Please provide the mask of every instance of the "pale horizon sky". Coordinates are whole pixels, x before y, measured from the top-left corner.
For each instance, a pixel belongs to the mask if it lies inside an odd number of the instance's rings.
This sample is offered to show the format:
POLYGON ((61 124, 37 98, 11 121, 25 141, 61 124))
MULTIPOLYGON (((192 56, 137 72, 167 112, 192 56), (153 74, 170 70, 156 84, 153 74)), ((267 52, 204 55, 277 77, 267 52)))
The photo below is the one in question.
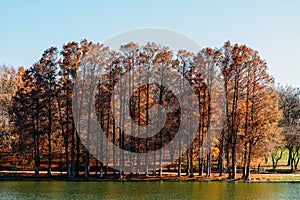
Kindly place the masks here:
POLYGON ((172 30, 188 36, 195 41, 202 47, 220 48, 228 39, 233 43, 245 44, 253 49, 258 50, 262 58, 267 61, 270 74, 275 77, 276 82, 300 87, 300 65, 298 61, 300 54, 300 11, 300 2, 296 0, 280 0, 228 1, 179 1, 175 0, 163 1, 157 0, 139 1, 135 0, 121 1, 73 1, 69 0, 63 1, 35 1, 31 0, 25 1, 10 0, 0 2, 0 64, 29 67, 40 58, 44 50, 52 46, 61 48, 63 44, 72 41, 79 41, 85 38, 91 41, 101 43, 120 33, 144 27, 153 27, 172 30))

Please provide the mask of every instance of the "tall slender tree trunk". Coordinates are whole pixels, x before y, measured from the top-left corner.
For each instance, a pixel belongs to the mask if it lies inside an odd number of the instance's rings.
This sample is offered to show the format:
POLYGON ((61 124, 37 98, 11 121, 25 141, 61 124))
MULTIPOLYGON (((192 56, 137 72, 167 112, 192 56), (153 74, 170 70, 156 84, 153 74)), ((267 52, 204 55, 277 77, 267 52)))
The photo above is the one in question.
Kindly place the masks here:
MULTIPOLYGON (((138 91, 138 139, 137 141, 138 145, 137 143, 138 148, 138 152, 140 152, 140 130, 141 120, 140 118, 141 114, 141 90, 139 86, 138 91)), ((141 153, 137 154, 137 170, 136 174, 139 175, 140 173, 140 169, 141 165, 140 164, 141 160, 140 156, 142 155, 140 154, 141 153)))
MULTIPOLYGON (((248 149, 247 151, 248 145, 248 125, 249 111, 248 113, 249 107, 250 84, 250 80, 249 75, 250 77, 249 70, 248 68, 247 73, 247 77, 246 94, 246 103, 245 101, 246 107, 245 122, 245 126, 244 135, 246 142, 245 140, 244 148, 243 165, 243 171, 242 178, 246 178, 247 176, 246 171, 247 173, 247 165, 248 161, 247 161, 249 157, 247 157, 248 149)), ((249 145, 251 145, 250 143, 249 145)), ((250 152, 249 153, 250 155, 250 152)))
POLYGON ((189 150, 187 150, 186 155, 186 176, 189 176, 190 166, 189 150))
POLYGON ((218 161, 219 172, 219 176, 223 176, 224 172, 223 160, 224 148, 224 129, 222 129, 221 136, 221 143, 218 161))
POLYGON ((71 141, 71 177, 74 178, 75 176, 75 130, 76 132, 75 128, 75 124, 72 118, 72 128, 71 132, 72 130, 71 141))
POLYGON ((226 165, 228 176, 228 178, 231 178, 232 174, 231 172, 230 159, 230 145, 229 144, 231 143, 227 142, 226 147, 226 165))
POLYGON ((202 118, 201 125, 201 162, 199 170, 199 175, 202 176, 203 176, 204 166, 204 150, 205 152, 204 145, 205 129, 205 110, 206 106, 207 106, 205 102, 206 102, 206 89, 204 89, 203 94, 203 100, 202 111, 202 115, 201 120, 202 118))
POLYGON ((292 155, 292 151, 289 147, 288 149, 289 153, 287 166, 291 166, 292 155))
POLYGON ((66 98, 66 114, 67 122, 66 126, 65 141, 65 152, 66 162, 67 172, 67 176, 70 177, 71 175, 70 171, 69 154, 68 148, 69 146, 69 97, 68 99, 69 94, 69 90, 67 88, 66 93, 67 97, 66 98))
MULTIPOLYGON (((202 136, 201 132, 202 128, 202 117, 203 116, 199 115, 199 119, 198 132, 198 164, 199 176, 203 175, 201 173, 201 159, 202 157, 201 153, 202 141, 201 136, 202 136)), ((201 113, 201 94, 199 89, 198 96, 198 105, 199 113, 201 113)), ((201 87, 200 85, 199 88, 201 87)))
POLYGON ((232 154, 231 161, 232 159, 232 177, 230 178, 235 179, 236 177, 236 171, 237 165, 236 167, 237 142, 237 136, 238 128, 236 124, 236 118, 238 102, 238 91, 239 87, 238 80, 239 73, 237 72, 235 72, 234 86, 234 90, 233 101, 231 117, 232 117, 232 125, 231 129, 232 139, 232 144, 231 148, 232 154))
POLYGON ((91 124, 91 108, 92 100, 93 96, 92 96, 94 89, 95 85, 93 85, 93 80, 90 86, 89 84, 89 95, 88 104, 86 105, 90 105, 88 107, 88 112, 87 110, 88 115, 87 124, 87 137, 86 141, 85 158, 84 175, 85 178, 88 178, 90 169, 90 155, 89 150, 90 146, 90 142, 91 124))
POLYGON ((251 140, 249 143, 249 151, 247 161, 247 167, 245 177, 246 180, 249 180, 250 178, 250 166, 251 162, 252 150, 253 143, 251 140))
POLYGON ((243 171, 242 178, 244 179, 246 178, 247 166, 248 151, 248 143, 246 140, 244 146, 243 162, 243 171))
POLYGON ((79 175, 80 167, 80 139, 78 134, 76 134, 76 170, 75 168, 76 172, 75 174, 78 178, 79 175))
MULTIPOLYGON (((160 146, 159 155, 159 175, 161 178, 162 174, 162 150, 161 148, 163 144, 163 138, 162 133, 160 130, 159 139, 160 146)), ((164 88, 163 87, 163 65, 162 67, 161 79, 160 88, 159 101, 159 105, 162 105, 163 103, 164 88)), ((162 116, 161 109, 159 109, 158 112, 159 116, 159 120, 160 120, 162 116)), ((147 98, 149 98, 149 93, 148 96, 147 98)), ((146 89, 149 90, 149 88, 146 89)), ((148 90, 147 94, 149 92, 148 90)))
POLYGON ((48 103, 48 118, 49 122, 48 127, 48 171, 47 175, 50 176, 51 176, 51 140, 52 124, 52 109, 51 102, 52 104, 51 99, 52 99, 50 95, 48 103))
POLYGON ((231 178, 234 179, 236 178, 236 147, 235 142, 232 146, 232 159, 231 157, 232 161, 232 174, 231 178))
POLYGON ((193 163, 193 146, 191 146, 190 149, 190 174, 189 178, 194 178, 194 174, 193 163))
MULTIPOLYGON (((208 88, 208 94, 207 113, 207 160, 206 173, 206 177, 210 177, 211 175, 211 123, 210 125, 211 119, 211 88, 208 88)), ((210 85, 209 87, 211 87, 210 85)))
POLYGON ((40 162, 39 164, 40 159, 39 152, 39 101, 38 103, 39 99, 37 97, 36 100, 36 132, 35 137, 36 141, 35 146, 35 176, 38 176, 39 174, 39 166, 40 162))

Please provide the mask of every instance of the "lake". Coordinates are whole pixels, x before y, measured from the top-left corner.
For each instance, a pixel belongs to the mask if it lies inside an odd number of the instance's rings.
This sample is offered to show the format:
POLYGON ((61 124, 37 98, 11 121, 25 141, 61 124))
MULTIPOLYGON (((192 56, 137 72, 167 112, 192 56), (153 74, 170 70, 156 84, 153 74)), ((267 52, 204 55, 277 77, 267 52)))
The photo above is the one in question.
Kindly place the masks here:
POLYGON ((252 199, 300 199, 300 183, 246 183, 240 182, 236 183, 230 182, 77 182, 55 181, 0 181, 0 199, 79 199, 83 200, 88 199, 143 199, 147 200, 152 199, 252 199))

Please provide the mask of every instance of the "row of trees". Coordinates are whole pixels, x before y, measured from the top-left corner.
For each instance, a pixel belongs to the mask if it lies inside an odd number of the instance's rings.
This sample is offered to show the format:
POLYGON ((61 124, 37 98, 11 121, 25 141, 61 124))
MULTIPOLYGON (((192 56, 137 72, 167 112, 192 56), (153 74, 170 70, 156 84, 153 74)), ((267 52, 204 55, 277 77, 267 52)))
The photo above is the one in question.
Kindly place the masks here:
MULTIPOLYGON (((107 172, 109 166, 122 165, 119 176, 123 174, 123 170, 128 164, 131 174, 143 171, 148 175, 150 160, 161 177, 163 165, 161 152, 151 160, 148 156, 139 155, 130 158, 130 163, 120 163, 124 155, 120 154, 114 149, 102 148, 106 145, 88 133, 80 138, 77 132, 73 115, 72 100, 82 100, 83 93, 74 90, 75 79, 84 88, 84 80, 98 77, 98 81, 94 82, 95 96, 89 99, 91 103, 94 97, 98 122, 108 138, 117 146, 128 151, 139 152, 147 152, 168 144, 179 129, 181 119, 180 105, 175 93, 184 93, 181 86, 177 91, 171 91, 162 84, 149 81, 135 89, 137 83, 133 74, 156 69, 162 79, 175 73, 186 79, 195 92, 198 101, 189 103, 197 105, 198 121, 196 133, 191 146, 183 153, 181 143, 170 153, 170 157, 179 156, 176 162, 178 175, 181 175, 182 163, 190 177, 194 177, 194 169, 198 169, 200 175, 211 176, 212 161, 217 160, 220 176, 227 172, 230 178, 236 178, 237 168, 242 169, 243 178, 249 179, 252 159, 272 157, 274 170, 285 146, 290 152, 289 160, 292 170, 296 169, 300 158, 299 119, 300 113, 299 90, 291 88, 274 88, 274 79, 268 74, 266 62, 260 58, 258 52, 244 45, 232 44, 227 42, 219 49, 204 48, 195 54, 185 50, 173 51, 169 48, 152 43, 141 46, 135 43, 129 43, 121 47, 119 52, 111 51, 105 46, 83 40, 80 44, 73 42, 64 45, 61 51, 54 47, 47 49, 40 60, 27 70, 19 68, 18 72, 6 67, 1 67, 1 113, 1 151, 9 149, 33 167, 37 176, 41 165, 46 165, 50 176, 52 167, 58 164, 61 170, 66 170, 68 177, 75 177, 83 169, 85 178, 89 176, 90 166, 95 167, 95 171, 103 177, 103 170, 107 172), (127 87, 131 93, 129 112, 132 121, 127 125, 124 121, 126 112, 122 106, 113 104, 114 98, 114 86, 126 78, 127 87), (151 112, 156 112, 157 116, 166 115, 166 123, 158 134, 145 139, 140 137, 142 127, 148 127, 152 123, 151 112), (82 139, 86 145, 96 140, 101 155, 107 157, 106 163, 98 162, 82 144, 82 139), (121 113, 118 120, 113 117, 116 112, 121 113), (126 134, 125 129, 131 131, 135 137, 126 134), (145 168, 139 168, 140 163, 144 163, 145 168)), ((121 103, 125 96, 119 95, 121 103)), ((146 134, 151 132, 146 128, 146 134)))

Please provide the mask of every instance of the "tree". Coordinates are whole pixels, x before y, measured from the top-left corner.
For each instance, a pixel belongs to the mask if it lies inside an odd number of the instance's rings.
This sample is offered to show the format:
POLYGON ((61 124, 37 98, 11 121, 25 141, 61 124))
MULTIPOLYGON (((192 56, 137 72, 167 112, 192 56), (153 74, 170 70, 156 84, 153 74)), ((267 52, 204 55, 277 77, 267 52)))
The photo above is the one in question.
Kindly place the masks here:
MULTIPOLYGON (((24 72, 24 68, 20 67, 16 73, 15 69, 13 67, 1 66, 0 69, 0 146, 1 152, 5 152, 12 151, 13 146, 16 141, 17 137, 15 134, 14 128, 14 124, 10 122, 13 120, 12 109, 11 107, 12 105, 13 96, 17 88, 18 83, 21 81, 21 76, 24 72)), ((1 154, 0 157, 1 159, 1 154)))
POLYGON ((58 51, 56 47, 51 47, 44 52, 39 62, 31 67, 31 72, 35 80, 36 85, 37 89, 37 95, 41 102, 41 105, 39 105, 39 111, 44 110, 43 116, 46 119, 45 124, 45 128, 47 133, 48 147, 48 176, 51 176, 51 172, 52 146, 51 144, 52 140, 51 135, 57 130, 58 118, 56 110, 57 108, 57 102, 54 100, 57 95, 57 69, 59 64, 58 51))
POLYGON ((76 78, 77 83, 85 90, 81 90, 77 95, 76 99, 78 106, 79 115, 76 116, 78 120, 80 115, 80 119, 77 123, 78 124, 82 123, 82 120, 87 120, 87 125, 86 130, 80 133, 80 137, 84 142, 86 150, 85 151, 84 162, 85 160, 84 171, 84 177, 88 178, 90 169, 90 154, 88 150, 91 148, 95 148, 98 144, 94 145, 90 145, 98 138, 94 138, 94 134, 91 134, 92 130, 93 130, 91 114, 93 111, 92 109, 94 100, 98 85, 98 81, 100 76, 100 72, 104 69, 107 63, 106 63, 110 53, 108 48, 101 44, 86 43, 86 51, 85 55, 81 61, 79 66, 78 73, 76 78), (86 101, 88 106, 84 106, 86 101), (83 115, 84 119, 81 119, 83 115))
POLYGON ((83 46, 82 47, 76 42, 70 42, 64 45, 61 54, 63 57, 62 63, 58 66, 60 66, 59 76, 60 74, 60 86, 59 90, 60 92, 58 100, 58 105, 60 105, 60 120, 62 132, 64 137, 65 149, 65 156, 67 168, 67 172, 68 176, 73 177, 75 176, 75 145, 76 135, 75 137, 76 132, 75 127, 71 105, 73 92, 73 88, 74 82, 76 78, 79 65, 81 61, 86 54, 87 49, 84 44, 88 42, 84 39, 82 42, 83 46), (71 136, 71 168, 70 170, 69 151, 69 142, 71 136), (71 132, 71 134, 68 133, 71 132))
POLYGON ((238 151, 241 146, 244 146, 243 153, 243 178, 248 179, 250 175, 250 166, 254 151, 254 146, 266 143, 268 136, 272 132, 277 130, 277 124, 280 118, 280 113, 278 105, 278 95, 274 92, 273 85, 273 78, 268 75, 267 70, 267 65, 265 61, 261 60, 257 52, 244 45, 237 45, 231 46, 230 42, 226 42, 224 46, 220 50, 221 54, 219 55, 217 64, 220 68, 225 97, 225 112, 226 118, 222 138, 225 137, 226 144, 225 147, 227 166, 229 177, 235 179, 236 175, 236 168, 238 160, 238 151))
POLYGON ((283 129, 284 134, 286 143, 286 148, 287 148, 289 152, 288 165, 292 166, 291 167, 291 170, 297 169, 297 167, 299 160, 299 146, 300 142, 299 131, 300 107, 300 89, 298 88, 293 88, 290 86, 282 87, 284 86, 279 86, 278 89, 277 88, 280 98, 280 107, 283 111, 283 118, 280 123, 280 125, 283 129))
POLYGON ((280 146, 278 147, 276 147, 271 155, 272 163, 273 170, 275 171, 278 164, 278 162, 282 157, 282 156, 284 149, 280 146))
POLYGON ((34 164, 35 176, 39 176, 40 156, 40 123, 39 100, 37 92, 37 88, 34 82, 34 80, 29 70, 22 69, 20 74, 21 76, 21 81, 20 81, 16 92, 13 97, 12 105, 13 111, 12 109, 13 116, 11 124, 15 127, 15 131, 17 132, 19 144, 18 145, 18 151, 19 153, 23 152, 25 154, 32 152, 31 148, 34 148, 34 164))
MULTIPOLYGON (((11 140, 10 130, 10 126, 9 122, 11 121, 11 103, 12 97, 17 87, 17 84, 20 78, 19 77, 19 73, 17 73, 13 67, 1 66, 0 69, 0 146, 4 145, 8 147, 10 147, 12 141, 11 140)), ((24 70, 25 69, 21 68, 19 70, 20 74, 22 70, 24 70)))
MULTIPOLYGON (((216 121, 222 121, 222 114, 217 110, 221 108, 217 106, 222 104, 219 98, 217 101, 217 96, 220 92, 218 86, 219 88, 218 77, 218 69, 216 63, 217 57, 221 53, 217 50, 214 50, 210 48, 206 48, 199 52, 197 56, 200 57, 196 60, 201 60, 200 68, 199 70, 202 75, 204 82, 205 86, 203 110, 203 126, 205 125, 206 134, 206 138, 205 140, 206 144, 202 144, 202 148, 206 146, 206 177, 211 177, 211 158, 212 144, 214 139, 214 135, 220 135, 215 132, 219 132, 217 125, 222 123, 216 121)), ((203 134, 203 142, 204 140, 204 131, 203 134)))

